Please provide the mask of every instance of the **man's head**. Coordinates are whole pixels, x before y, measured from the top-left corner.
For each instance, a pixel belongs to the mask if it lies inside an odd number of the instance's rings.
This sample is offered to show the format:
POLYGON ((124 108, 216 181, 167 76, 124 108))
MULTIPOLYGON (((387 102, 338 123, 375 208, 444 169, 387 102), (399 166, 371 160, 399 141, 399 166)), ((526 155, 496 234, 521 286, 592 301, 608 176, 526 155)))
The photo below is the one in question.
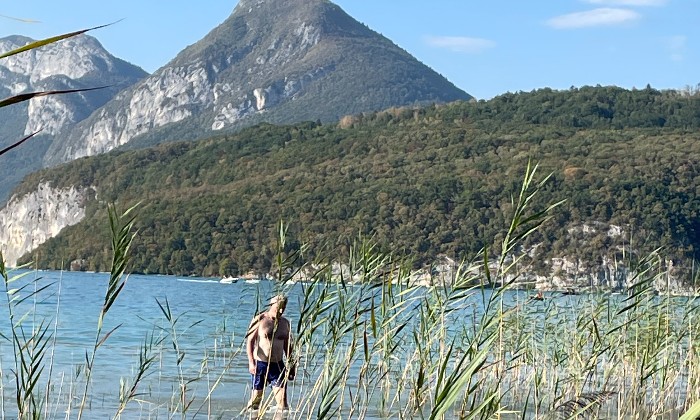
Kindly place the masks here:
POLYGON ((280 294, 275 296, 270 299, 270 313, 280 314, 279 315, 283 314, 285 310, 287 305, 288 299, 285 295, 280 294))

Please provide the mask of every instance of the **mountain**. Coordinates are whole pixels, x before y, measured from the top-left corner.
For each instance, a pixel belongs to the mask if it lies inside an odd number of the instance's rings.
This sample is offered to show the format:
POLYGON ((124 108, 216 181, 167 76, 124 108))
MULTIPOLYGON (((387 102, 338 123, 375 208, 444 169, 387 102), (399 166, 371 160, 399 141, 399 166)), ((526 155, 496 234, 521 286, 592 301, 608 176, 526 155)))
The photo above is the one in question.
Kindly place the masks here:
POLYGON ((201 138, 261 122, 288 123, 306 120, 329 122, 346 115, 400 106, 467 100, 471 97, 387 39, 354 20, 336 5, 326 0, 241 0, 229 18, 198 42, 188 47, 155 73, 123 92, 52 144, 47 155, 47 163, 53 164, 105 152, 128 143, 133 147, 142 147, 170 140, 201 138))
POLYGON ((169 143, 142 150, 120 150, 31 174, 18 190, 17 199, 0 212, 0 244, 22 241, 2 250, 8 261, 38 261, 39 267, 59 268, 71 264, 87 269, 106 270, 110 261, 106 203, 114 202, 124 209, 139 201, 138 236, 133 248, 133 269, 139 272, 188 275, 229 275, 254 270, 265 273, 274 262, 276 227, 281 219, 289 226, 289 248, 307 242, 306 259, 325 254, 342 256, 342 247, 359 234, 400 255, 408 255, 418 266, 428 266, 443 254, 458 260, 471 257, 483 247, 498 251, 511 216, 513 196, 517 197, 527 162, 539 163, 538 180, 552 172, 552 177, 530 201, 530 212, 541 210, 551 203, 566 199, 540 231, 518 249, 529 251, 519 263, 550 282, 580 282, 586 285, 610 285, 634 269, 634 261, 660 246, 667 261, 674 261, 674 277, 685 279, 679 270, 691 268, 700 244, 700 226, 697 215, 700 204, 700 165, 687 157, 700 155, 700 97, 650 89, 628 90, 612 87, 586 87, 564 91, 545 89, 529 93, 505 94, 488 101, 464 102, 420 108, 402 108, 345 118, 341 123, 321 124, 310 122, 284 126, 262 124, 231 134, 197 142, 169 143), (26 238, 47 238, 47 232, 59 232, 25 257, 19 256, 38 246, 26 238))
MULTIPOLYGON (((96 109, 108 102, 119 91, 147 75, 143 70, 109 54, 94 37, 82 35, 0 60, 0 98, 31 91, 76 89, 107 86, 103 89, 76 94, 44 96, 15 106, 0 108, 0 147, 5 147, 34 132, 41 131, 38 136, 4 156, 0 171, 0 202, 4 202, 12 188, 28 173, 41 167, 45 152, 55 136, 87 117, 96 109)), ((0 52, 4 52, 26 45, 34 40, 20 36, 0 37, 0 52)))

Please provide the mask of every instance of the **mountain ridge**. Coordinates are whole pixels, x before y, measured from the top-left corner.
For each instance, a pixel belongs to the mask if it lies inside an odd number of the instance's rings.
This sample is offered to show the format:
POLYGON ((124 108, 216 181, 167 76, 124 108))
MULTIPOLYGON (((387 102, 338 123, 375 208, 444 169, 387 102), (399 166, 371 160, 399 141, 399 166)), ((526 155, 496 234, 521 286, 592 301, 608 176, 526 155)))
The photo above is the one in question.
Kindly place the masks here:
POLYGON ((334 121, 345 115, 400 106, 471 99, 468 95, 387 39, 354 20, 338 6, 328 1, 315 0, 310 2, 292 1, 240 2, 227 19, 199 41, 187 47, 167 64, 139 83, 122 92, 120 96, 92 115, 51 146, 45 163, 52 164, 104 152, 126 144, 141 136, 143 146, 188 137, 200 138, 260 122, 287 123, 304 120, 334 121))
MULTIPOLYGON (((7 97, 31 91, 43 91, 90 88, 101 86, 105 88, 88 92, 38 97, 26 102, 0 109, 0 121, 4 122, 0 130, 0 146, 7 146, 32 133, 39 131, 39 134, 20 147, 7 154, 0 169, 0 202, 4 202, 12 188, 26 174, 41 167, 44 154, 56 135, 90 115, 96 109, 104 104, 125 87, 146 75, 142 69, 112 55, 104 49, 97 39, 88 35, 81 35, 0 60, 0 96, 7 97)), ((0 52, 5 52, 25 45, 33 41, 30 37, 15 35, 0 38, 0 52)))

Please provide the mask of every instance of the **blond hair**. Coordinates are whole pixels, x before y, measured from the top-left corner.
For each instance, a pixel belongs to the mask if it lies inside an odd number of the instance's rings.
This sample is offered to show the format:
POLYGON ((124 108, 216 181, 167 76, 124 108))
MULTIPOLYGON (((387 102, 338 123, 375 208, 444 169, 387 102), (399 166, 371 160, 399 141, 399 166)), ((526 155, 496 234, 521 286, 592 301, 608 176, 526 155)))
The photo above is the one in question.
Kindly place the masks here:
POLYGON ((282 308, 286 308, 288 302, 288 298, 284 295, 282 294, 278 294, 270 299, 270 305, 276 304, 276 303, 282 308))

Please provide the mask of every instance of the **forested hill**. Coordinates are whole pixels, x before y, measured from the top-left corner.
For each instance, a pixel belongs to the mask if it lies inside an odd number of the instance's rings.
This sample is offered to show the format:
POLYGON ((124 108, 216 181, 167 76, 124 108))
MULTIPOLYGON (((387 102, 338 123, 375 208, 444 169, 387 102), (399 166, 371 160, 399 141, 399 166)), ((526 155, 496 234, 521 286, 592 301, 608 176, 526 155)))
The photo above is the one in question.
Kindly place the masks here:
POLYGON ((24 259, 36 259, 41 267, 55 268, 75 259, 86 259, 88 269, 108 270, 109 255, 105 205, 115 200, 122 208, 140 201, 138 238, 133 253, 133 268, 136 272, 221 275, 269 268, 274 251, 276 226, 281 219, 290 225, 291 246, 309 242, 311 255, 350 241, 359 234, 373 237, 382 247, 414 257, 417 265, 428 263, 439 253, 462 258, 499 239, 510 217, 511 195, 517 193, 528 160, 539 163, 543 173, 554 175, 537 199, 536 207, 567 198, 541 235, 532 238, 530 244, 539 243, 537 259, 567 255, 594 262, 604 257, 614 258, 623 245, 641 252, 660 246, 680 263, 693 258, 700 243, 699 195, 700 97, 651 89, 627 90, 610 87, 587 87, 565 91, 539 90, 534 92, 502 95, 491 100, 416 109, 397 109, 343 118, 339 124, 302 123, 288 126, 259 125, 232 135, 196 142, 175 143, 138 151, 119 151, 96 157, 83 159, 29 176, 20 188, 25 192, 34 189, 41 180, 50 180, 54 186, 80 185, 97 187, 97 197, 87 201, 87 216, 81 224, 66 229, 24 259), (623 236, 609 236, 604 229, 586 238, 578 234, 582 225, 595 226, 614 224, 623 227, 623 236))

